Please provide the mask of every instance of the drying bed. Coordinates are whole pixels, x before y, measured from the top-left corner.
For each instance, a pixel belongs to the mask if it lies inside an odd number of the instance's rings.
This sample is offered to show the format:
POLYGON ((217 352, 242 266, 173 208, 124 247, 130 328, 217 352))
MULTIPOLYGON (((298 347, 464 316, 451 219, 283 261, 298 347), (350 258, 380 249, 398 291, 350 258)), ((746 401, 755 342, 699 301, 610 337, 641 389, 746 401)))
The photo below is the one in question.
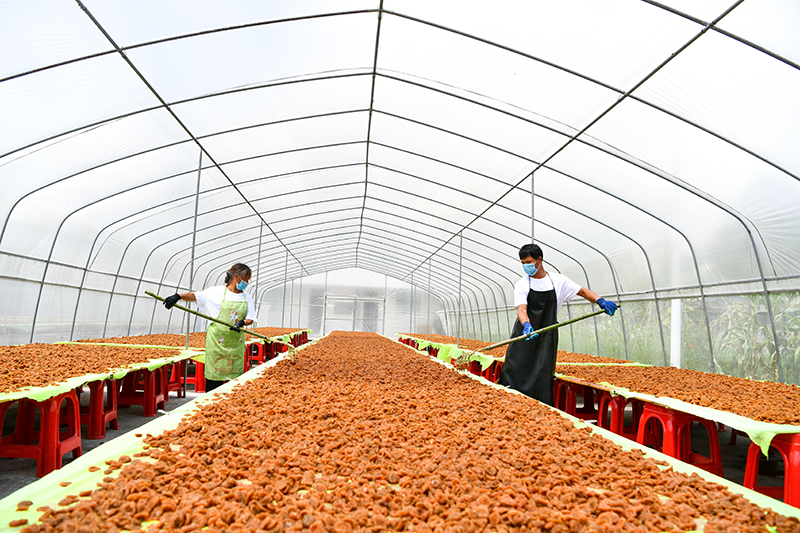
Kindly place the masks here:
POLYGON ((293 336, 299 332, 306 331, 311 331, 307 329, 288 328, 272 327, 259 327, 252 330, 258 333, 270 337, 293 336))
POLYGON ((638 393, 675 399, 691 404, 736 414, 757 421, 783 425, 800 425, 800 387, 768 381, 759 381, 672 367, 649 367, 620 365, 616 366, 587 366, 557 365, 555 372, 593 383, 604 384, 638 393))
MULTIPOLYGON (((456 346, 457 342, 459 348, 464 348, 468 350, 476 350, 491 345, 491 343, 473 339, 459 338, 450 336, 434 334, 420 334, 398 333, 400 337, 412 338, 418 341, 421 346, 434 345, 449 345, 456 346)), ((564 363, 583 363, 606 364, 632 364, 628 361, 614 358, 575 353, 558 350, 557 355, 557 361, 564 363)), ((486 352, 481 352, 496 358, 504 358, 506 352, 507 346, 503 346, 486 352)))
POLYGON ((109 374, 127 368, 175 356, 180 352, 138 347, 115 347, 92 345, 34 343, 30 344, 0 347, 0 396, 33 388, 39 388, 60 385, 74 378, 89 375, 109 374))
MULTIPOLYGON (((97 339, 82 339, 76 342, 85 343, 114 344, 149 346, 159 346, 182 347, 186 345, 186 334, 149 334, 147 335, 113 337, 97 339)), ((189 334, 189 347, 205 348, 206 332, 195 332, 189 334)))
POLYGON ((777 514, 696 475, 686 475, 644 456, 641 450, 628 451, 533 400, 485 385, 404 346, 374 334, 336 332, 303 349, 294 366, 283 359, 258 378, 237 385, 226 397, 202 406, 172 429, 144 439, 143 451, 108 462, 107 476, 95 491, 66 497, 57 508, 42 508, 41 523, 26 526, 22 531, 115 531, 120 528, 159 531, 234 531, 240 529, 272 531, 418 531, 686 531, 800 532, 800 521, 777 514))
MULTIPOLYGON (((470 351, 486 347, 492 344, 479 340, 432 334, 426 336, 425 334, 417 334, 399 333, 399 337, 409 337, 414 339, 421 343, 425 343, 431 345, 449 345, 470 351)), ((493 357, 500 358, 505 356, 506 346, 484 352, 480 352, 493 357)))

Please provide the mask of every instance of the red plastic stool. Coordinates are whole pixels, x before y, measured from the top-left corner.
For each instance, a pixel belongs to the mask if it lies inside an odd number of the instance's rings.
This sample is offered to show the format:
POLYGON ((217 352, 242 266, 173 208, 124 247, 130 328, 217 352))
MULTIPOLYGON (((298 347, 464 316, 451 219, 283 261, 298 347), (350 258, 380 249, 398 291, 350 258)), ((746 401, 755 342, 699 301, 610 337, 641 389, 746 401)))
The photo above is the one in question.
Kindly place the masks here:
POLYGON ((639 423, 644 407, 644 402, 636 399, 626 399, 624 396, 614 395, 607 391, 602 391, 599 402, 598 417, 598 425, 616 434, 623 436, 632 440, 636 440, 638 432, 639 423), (633 413, 631 425, 625 425, 624 416, 627 405, 631 405, 633 413))
MULTIPOLYGON (((637 443, 644 444, 651 441, 654 430, 648 428, 654 420, 659 421, 663 432, 661 440, 660 452, 703 469, 722 477, 723 473, 717 428, 714 422, 692 415, 654 404, 646 403, 642 412, 637 433, 637 443), (691 427, 694 422, 702 424, 709 433, 710 457, 704 456, 691 451, 691 427)), ((658 441, 655 445, 658 450, 658 441)))
POLYGON ((599 415, 597 406, 595 404, 595 398, 599 400, 600 392, 596 390, 592 387, 587 385, 579 385, 575 391, 576 395, 574 416, 586 420, 593 420, 598 419, 599 415), (581 407, 577 407, 577 397, 579 396, 583 397, 583 404, 581 407))
POLYGON ((247 350, 248 357, 251 359, 251 364, 254 360, 260 364, 267 360, 266 355, 266 351, 264 342, 254 342, 248 345, 247 350))
MULTIPOLYGON (((63 455, 68 452, 72 452, 73 459, 79 457, 82 453, 80 427, 80 406, 75 390, 71 390, 40 402, 28 399, 20 399, 14 433, 0 439, 0 457, 21 458, 31 458, 37 460, 37 477, 41 477, 61 467, 63 463, 63 455), (35 413, 38 408, 41 415, 39 431, 34 429, 35 413), (62 432, 60 427, 62 418, 62 403, 66 400, 63 419, 67 429, 62 432)), ((15 401, 0 403, 0 424, 4 424, 7 411, 15 401)))
POLYGON ((480 361, 470 361, 469 364, 468 368, 469 372, 473 374, 474 375, 481 376, 482 374, 480 361))
POLYGON ((577 398, 579 393, 583 392, 585 386, 564 380, 554 379, 553 387, 554 401, 554 406, 559 409, 573 416, 578 416, 576 404, 577 404, 577 398))
POLYGON ((112 423, 113 429, 119 429, 117 411, 117 383, 112 379, 108 379, 103 381, 93 381, 88 383, 90 394, 89 404, 88 408, 81 407, 81 413, 80 418, 81 424, 87 426, 87 439, 101 439, 105 437, 106 429, 108 423, 112 423))
POLYGON ((187 375, 186 380, 186 385, 194 385, 194 392, 199 393, 205 393, 204 363, 198 362, 194 362, 195 370, 194 375, 187 375))
POLYGON ((169 392, 173 391, 177 392, 177 397, 180 398, 184 397, 183 386, 183 375, 186 368, 186 360, 182 360, 167 366, 168 370, 167 371, 169 376, 166 383, 166 391, 165 400, 168 399, 169 392))
POLYGON ((142 405, 144 417, 156 417, 158 407, 163 410, 166 399, 166 366, 161 366, 151 371, 144 369, 131 372, 125 375, 118 391, 118 407, 128 407, 132 405, 142 405))
POLYGON ((730 439, 728 444, 731 446, 735 445, 737 440, 737 436, 741 436, 745 437, 748 435, 744 432, 736 429, 735 428, 731 428, 731 434, 730 439))
POLYGON ((492 380, 495 384, 499 381, 502 371, 504 363, 504 361, 495 361, 495 370, 494 375, 492 380))
POLYGON ((554 406, 558 409, 566 412, 567 400, 567 396, 568 382, 557 378, 554 378, 553 384, 554 406))
POLYGON ((800 508, 800 434, 777 434, 770 443, 770 447, 778 450, 784 460, 784 484, 780 487, 763 487, 758 485, 758 472, 761 449, 757 444, 751 442, 748 452, 743 486, 776 499, 782 499, 785 503, 800 508))
POLYGON ((481 370, 481 376, 490 381, 493 382, 494 375, 495 371, 496 362, 494 361, 485 369, 481 370))

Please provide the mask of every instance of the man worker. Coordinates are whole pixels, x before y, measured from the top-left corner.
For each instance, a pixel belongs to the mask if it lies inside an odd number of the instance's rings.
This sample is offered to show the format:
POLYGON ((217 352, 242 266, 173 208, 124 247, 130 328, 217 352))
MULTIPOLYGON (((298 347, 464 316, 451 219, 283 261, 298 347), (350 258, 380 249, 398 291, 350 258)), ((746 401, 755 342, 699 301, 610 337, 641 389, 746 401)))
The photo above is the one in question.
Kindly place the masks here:
MULTIPOLYGON (((542 248, 535 244, 526 244, 520 248, 519 255, 525 275, 514 286, 514 304, 517 310, 517 319, 512 330, 511 338, 526 335, 557 322, 557 315, 563 303, 572 299, 577 295, 597 305, 612 317, 617 308, 615 303, 604 299, 594 292, 580 286, 560 273, 549 273, 544 269, 542 248)), ((549 405, 553 406, 553 384, 558 342, 558 329, 554 329, 512 344, 507 347, 505 362, 498 383, 509 387, 549 405)))

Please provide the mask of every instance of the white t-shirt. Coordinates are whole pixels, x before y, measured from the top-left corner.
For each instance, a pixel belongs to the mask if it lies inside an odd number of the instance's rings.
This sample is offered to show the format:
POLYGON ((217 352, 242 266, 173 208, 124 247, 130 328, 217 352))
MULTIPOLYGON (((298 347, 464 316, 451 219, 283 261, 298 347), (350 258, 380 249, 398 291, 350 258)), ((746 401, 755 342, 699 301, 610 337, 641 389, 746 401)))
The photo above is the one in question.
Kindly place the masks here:
POLYGON ((563 303, 573 299, 582 287, 562 274, 548 272, 544 278, 535 278, 525 275, 514 285, 514 306, 527 305, 527 298, 529 289, 542 292, 551 290, 555 288, 557 303, 557 313, 559 312, 563 303))
MULTIPOLYGON (((246 292, 236 293, 229 291, 226 286, 214 286, 195 293, 194 292, 200 312, 215 318, 219 318, 224 293, 227 292, 224 297, 226 301, 242 302, 246 300, 247 304, 247 316, 244 318, 256 321, 256 312, 254 303, 250 295, 246 292)), ((222 320, 228 320, 224 316, 222 320)))

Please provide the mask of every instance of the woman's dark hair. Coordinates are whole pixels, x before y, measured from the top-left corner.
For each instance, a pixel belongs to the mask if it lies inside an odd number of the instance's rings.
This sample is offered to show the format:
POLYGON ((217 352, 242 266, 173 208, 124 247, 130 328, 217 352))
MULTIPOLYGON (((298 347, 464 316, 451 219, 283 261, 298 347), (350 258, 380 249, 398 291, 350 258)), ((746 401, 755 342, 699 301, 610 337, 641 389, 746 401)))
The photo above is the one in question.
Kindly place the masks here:
POLYGON ((227 285, 229 284, 234 275, 239 275, 240 278, 243 279, 251 276, 251 269, 247 265, 240 263, 235 263, 226 273, 224 284, 227 285))
POLYGON ((525 244, 520 248, 519 252, 519 256, 520 260, 524 259, 530 256, 535 260, 542 256, 543 259, 543 251, 538 245, 534 244, 525 244))

